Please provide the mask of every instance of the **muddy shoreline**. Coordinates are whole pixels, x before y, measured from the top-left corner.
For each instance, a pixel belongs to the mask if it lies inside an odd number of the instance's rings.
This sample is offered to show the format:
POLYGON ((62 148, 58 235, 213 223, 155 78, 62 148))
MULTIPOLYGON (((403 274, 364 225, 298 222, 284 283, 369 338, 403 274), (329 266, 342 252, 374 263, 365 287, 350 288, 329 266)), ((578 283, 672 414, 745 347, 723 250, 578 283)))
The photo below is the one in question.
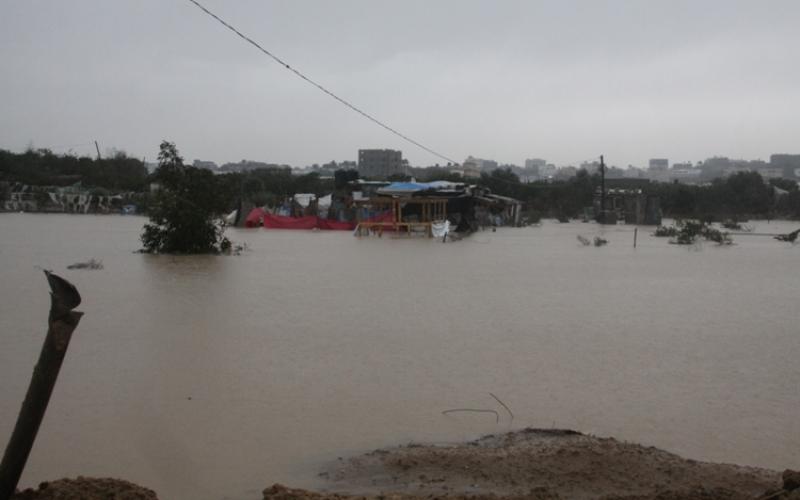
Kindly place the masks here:
MULTIPOLYGON (((512 498, 568 498, 581 500, 623 498, 661 498, 672 494, 682 498, 756 498, 768 490, 780 486, 781 476, 778 471, 736 465, 698 462, 655 448, 582 434, 573 430, 526 429, 521 431, 486 436, 470 442, 449 446, 428 446, 412 445, 375 451, 340 462, 322 473, 328 479, 325 493, 376 497, 385 494, 419 497, 440 496, 462 497, 473 496, 494 496, 512 498)), ((269 494, 264 498, 279 498, 269 494)))
MULTIPOLYGON (((264 500, 372 498, 473 498, 613 500, 689 500, 800 499, 800 474, 745 466, 694 461, 656 448, 583 434, 575 431, 551 429, 525 429, 520 431, 485 436, 474 441, 452 445, 410 445, 381 449, 333 463, 319 474, 326 482, 319 491, 293 489, 277 483, 263 490, 264 500)), ((30 489, 13 496, 15 500, 85 499, 154 500, 158 496, 151 490, 120 480, 79 478, 45 483, 37 490, 30 489)))

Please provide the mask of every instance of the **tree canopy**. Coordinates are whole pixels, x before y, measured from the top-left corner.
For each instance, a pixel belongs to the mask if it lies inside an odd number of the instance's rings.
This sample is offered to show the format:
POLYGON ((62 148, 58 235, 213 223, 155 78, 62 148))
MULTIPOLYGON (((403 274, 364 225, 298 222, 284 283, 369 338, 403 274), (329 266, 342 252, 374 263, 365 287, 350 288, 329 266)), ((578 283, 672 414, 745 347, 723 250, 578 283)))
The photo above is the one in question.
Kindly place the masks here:
POLYGON ((112 157, 97 159, 67 155, 58 155, 47 149, 30 149, 21 154, 0 149, 0 181, 43 186, 65 186, 79 182, 86 188, 101 188, 115 192, 142 191, 146 185, 148 174, 142 161, 128 156, 124 151, 116 151, 112 157))
POLYGON ((160 146, 159 165, 153 176, 153 180, 158 186, 151 202, 149 213, 150 221, 144 228, 141 238, 146 252, 155 253, 216 253, 231 245, 223 236, 224 226, 219 217, 227 207, 227 197, 222 190, 217 189, 218 182, 213 173, 207 170, 184 165, 175 144, 163 140, 160 146))

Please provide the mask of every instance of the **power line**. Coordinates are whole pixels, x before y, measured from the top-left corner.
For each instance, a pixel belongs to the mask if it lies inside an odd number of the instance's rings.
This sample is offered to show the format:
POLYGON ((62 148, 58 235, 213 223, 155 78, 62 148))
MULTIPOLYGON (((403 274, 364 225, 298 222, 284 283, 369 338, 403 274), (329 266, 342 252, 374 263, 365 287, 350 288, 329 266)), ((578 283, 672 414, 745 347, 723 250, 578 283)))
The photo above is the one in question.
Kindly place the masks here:
POLYGON ((259 44, 222 19, 195 0, 188 0, 208 15, 233 32, 241 38, 307 82, 347 107, 383 128, 433 155, 452 163, 458 164, 458 162, 424 145, 382 122, 334 93, 305 75, 274 54, 264 48, 259 44))

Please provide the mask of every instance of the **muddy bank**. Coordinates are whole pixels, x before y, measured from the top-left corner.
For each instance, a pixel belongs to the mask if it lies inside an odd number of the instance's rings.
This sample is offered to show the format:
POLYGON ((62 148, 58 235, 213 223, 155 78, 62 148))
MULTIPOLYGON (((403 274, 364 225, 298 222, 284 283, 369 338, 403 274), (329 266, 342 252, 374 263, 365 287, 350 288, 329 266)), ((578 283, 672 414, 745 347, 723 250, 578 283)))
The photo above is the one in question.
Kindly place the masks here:
POLYGON ((75 479, 62 479, 55 481, 41 483, 37 489, 27 489, 13 495, 11 500, 159 500, 155 492, 151 490, 123 480, 106 478, 91 478, 79 477, 75 479))
POLYGON ((531 498, 540 499, 563 498, 584 500, 601 499, 752 499, 781 487, 781 474, 777 471, 726 464, 706 463, 690 460, 656 448, 620 442, 612 438, 599 438, 565 430, 527 430, 489 436, 467 443, 448 446, 413 445, 374 451, 352 459, 339 461, 321 474, 327 481, 322 493, 293 490, 277 485, 264 490, 264 499, 279 500, 295 498, 321 499, 351 496, 410 498, 414 497, 531 498))
MULTIPOLYGON (((324 487, 318 492, 290 488, 277 484, 263 490, 263 500, 307 500, 392 499, 403 500, 438 498, 485 500, 493 499, 662 500, 800 500, 800 472, 779 471, 728 464, 707 463, 683 458, 660 449, 586 435, 574 431, 528 429, 504 434, 487 436, 471 442, 453 445, 412 445, 378 450, 346 460, 339 460, 320 474, 325 480, 324 487)), ((154 491, 128 482, 114 479, 79 478, 44 483, 36 490, 30 489, 16 494, 12 500, 158 500, 154 491)))

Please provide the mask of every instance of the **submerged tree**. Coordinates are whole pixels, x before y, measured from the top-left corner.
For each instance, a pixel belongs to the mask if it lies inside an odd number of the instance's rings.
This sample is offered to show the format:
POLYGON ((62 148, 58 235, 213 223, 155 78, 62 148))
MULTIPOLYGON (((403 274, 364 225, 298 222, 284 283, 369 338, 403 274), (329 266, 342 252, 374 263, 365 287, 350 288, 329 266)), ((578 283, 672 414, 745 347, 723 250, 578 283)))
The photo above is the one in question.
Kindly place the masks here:
POLYGON ((151 203, 150 212, 150 223, 145 225, 141 238, 146 252, 155 253, 216 253, 227 248, 231 245, 223 235, 224 225, 219 217, 225 211, 225 200, 216 186, 214 174, 207 170, 184 165, 174 143, 163 141, 160 146, 159 165, 153 176, 153 180, 158 186, 151 203))

